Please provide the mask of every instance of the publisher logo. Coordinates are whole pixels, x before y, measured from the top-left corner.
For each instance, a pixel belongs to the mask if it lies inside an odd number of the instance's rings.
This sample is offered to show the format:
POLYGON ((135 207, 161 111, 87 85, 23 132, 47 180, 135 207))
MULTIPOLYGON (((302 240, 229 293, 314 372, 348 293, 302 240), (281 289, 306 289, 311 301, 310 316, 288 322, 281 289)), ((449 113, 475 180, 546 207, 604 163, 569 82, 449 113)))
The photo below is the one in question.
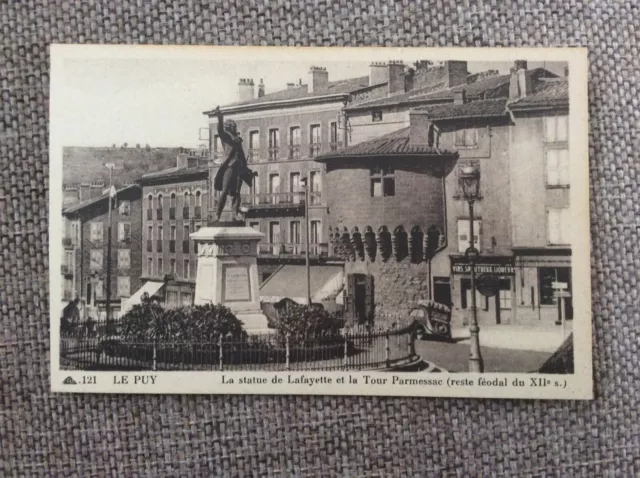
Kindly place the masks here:
POLYGON ((75 385, 78 383, 70 376, 63 381, 64 386, 65 385, 75 385))

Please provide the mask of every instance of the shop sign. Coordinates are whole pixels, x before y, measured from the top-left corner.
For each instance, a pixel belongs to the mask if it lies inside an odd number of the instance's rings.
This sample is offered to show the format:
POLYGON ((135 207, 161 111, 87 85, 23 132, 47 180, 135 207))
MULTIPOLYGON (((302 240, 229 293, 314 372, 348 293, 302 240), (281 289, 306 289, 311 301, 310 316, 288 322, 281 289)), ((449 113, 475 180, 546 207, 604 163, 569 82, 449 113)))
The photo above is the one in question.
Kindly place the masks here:
MULTIPOLYGON (((475 271, 477 275, 484 274, 499 276, 515 275, 515 269, 512 257, 484 257, 480 256, 475 262, 475 271)), ((452 274, 471 274, 471 265, 466 257, 451 257, 451 268, 452 274)))

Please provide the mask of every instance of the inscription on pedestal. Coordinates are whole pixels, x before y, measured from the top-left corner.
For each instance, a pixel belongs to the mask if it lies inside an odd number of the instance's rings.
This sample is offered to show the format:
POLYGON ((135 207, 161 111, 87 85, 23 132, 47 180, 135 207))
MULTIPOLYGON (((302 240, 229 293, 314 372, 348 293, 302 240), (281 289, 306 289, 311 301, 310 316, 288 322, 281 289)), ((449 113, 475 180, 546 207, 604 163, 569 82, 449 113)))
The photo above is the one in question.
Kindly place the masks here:
POLYGON ((224 269, 224 280, 223 284, 224 290, 223 302, 240 301, 251 301, 250 283, 248 266, 226 266, 224 269))

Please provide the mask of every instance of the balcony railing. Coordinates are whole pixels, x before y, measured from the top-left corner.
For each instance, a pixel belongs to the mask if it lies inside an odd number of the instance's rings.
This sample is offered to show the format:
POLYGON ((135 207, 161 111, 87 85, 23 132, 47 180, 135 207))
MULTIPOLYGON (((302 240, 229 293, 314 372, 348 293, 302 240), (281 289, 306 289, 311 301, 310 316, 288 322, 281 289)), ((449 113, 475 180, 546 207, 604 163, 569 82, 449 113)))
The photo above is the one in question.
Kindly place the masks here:
MULTIPOLYGON (((296 256, 302 256, 306 254, 306 243, 290 243, 276 242, 274 243, 258 243, 258 254, 264 256, 283 256, 287 257, 296 256)), ((324 257, 328 256, 328 243, 311 243, 309 246, 309 255, 314 256, 324 257)))
POLYGON ((278 161, 279 159, 279 147, 271 147, 269 148, 268 149, 268 160, 271 161, 278 161))
POLYGON ((318 156, 321 151, 321 144, 319 143, 310 143, 309 146, 309 157, 312 158, 318 156))
POLYGON ((304 192, 287 192, 283 193, 263 193, 242 195, 242 204, 245 206, 258 208, 281 207, 295 207, 304 204, 304 192))
POLYGON ((248 149, 247 154, 247 161, 250 163, 260 162, 259 161, 260 156, 259 149, 255 148, 253 149, 248 149))
POLYGON ((332 152, 336 151, 342 147, 342 143, 338 141, 333 141, 329 143, 329 148, 332 152))
POLYGON ((296 160, 300 159, 300 145, 291 145, 289 146, 289 150, 288 159, 291 160, 296 160))

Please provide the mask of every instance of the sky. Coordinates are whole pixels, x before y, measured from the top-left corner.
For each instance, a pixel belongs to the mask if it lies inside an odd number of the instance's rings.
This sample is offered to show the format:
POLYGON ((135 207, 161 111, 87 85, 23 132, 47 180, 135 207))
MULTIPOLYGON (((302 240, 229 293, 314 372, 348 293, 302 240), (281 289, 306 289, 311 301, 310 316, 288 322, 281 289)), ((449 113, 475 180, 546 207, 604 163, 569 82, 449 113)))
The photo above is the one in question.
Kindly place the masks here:
MULTIPOLYGON (((63 98, 55 119, 62 127, 63 134, 62 143, 66 146, 99 146, 148 144, 153 147, 196 147, 203 143, 199 138, 200 130, 207 127, 207 117, 201 113, 214 107, 237 101, 237 84, 239 78, 253 78, 256 86, 261 78, 265 82, 266 94, 286 88, 286 83, 307 82, 308 70, 311 65, 326 67, 330 81, 368 75, 370 61, 386 61, 390 58, 365 58, 361 61, 346 59, 341 61, 279 60, 260 61, 251 57, 221 59, 167 58, 111 58, 65 59, 60 82, 59 98, 63 98)), ((512 62, 468 62, 469 73, 493 69, 507 74, 512 62)), ((543 66, 559 75, 563 74, 564 62, 529 62, 529 68, 543 66)))

